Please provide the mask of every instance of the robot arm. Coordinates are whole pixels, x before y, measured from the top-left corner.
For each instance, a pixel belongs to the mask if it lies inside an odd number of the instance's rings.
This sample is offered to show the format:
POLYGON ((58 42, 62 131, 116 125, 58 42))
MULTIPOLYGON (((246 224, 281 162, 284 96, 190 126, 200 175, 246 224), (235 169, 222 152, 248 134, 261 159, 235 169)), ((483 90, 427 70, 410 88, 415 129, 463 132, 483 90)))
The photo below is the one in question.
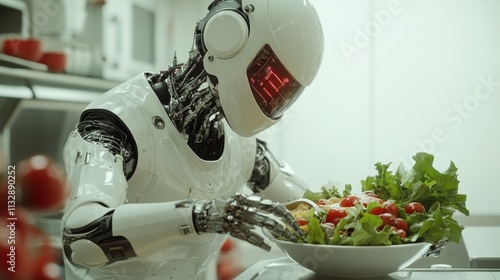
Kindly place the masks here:
POLYGON ((150 255, 159 246, 174 242, 180 238, 193 238, 202 233, 228 233, 235 237, 249 242, 265 250, 270 250, 270 246, 265 243, 262 237, 251 231, 254 225, 267 228, 275 234, 294 241, 301 232, 293 217, 281 204, 255 196, 239 194, 207 200, 192 200, 156 203, 126 203, 127 182, 124 170, 124 151, 127 146, 115 136, 109 134, 106 124, 98 121, 92 123, 93 128, 89 134, 82 129, 72 132, 65 148, 65 161, 67 165, 70 182, 73 186, 73 194, 67 205, 62 221, 63 229, 63 243, 65 256, 74 266, 97 267, 134 257, 144 257, 150 255), (275 218, 270 218, 267 214, 273 214, 275 218), (112 143, 123 143, 118 146, 112 143))
POLYGON ((257 139, 257 150, 254 170, 248 184, 252 191, 260 196, 276 201, 284 202, 301 197, 307 189, 307 184, 297 177, 294 172, 288 164, 276 158, 269 150, 265 142, 261 140, 257 139))
MULTIPOLYGON (((167 242, 180 236, 184 236, 194 232, 191 216, 192 209, 181 202, 142 204, 126 204, 127 181, 124 171, 124 162, 123 153, 114 154, 110 151, 125 150, 119 145, 110 144, 120 142, 119 139, 106 132, 107 125, 101 122, 92 122, 93 129, 89 134, 80 127, 80 132, 75 131, 70 135, 65 150, 65 161, 69 167, 68 172, 73 188, 73 194, 67 205, 63 219, 63 241, 65 255, 74 265, 88 267, 100 266, 132 257, 140 256, 147 256, 158 242, 167 242)), ((88 128, 88 124, 80 123, 88 128)))
MULTIPOLYGON (((148 256, 157 248, 183 238, 194 238, 204 233, 227 233, 265 249, 270 249, 260 236, 250 230, 255 226, 266 227, 279 236, 294 241, 301 232, 295 218, 278 201, 301 196, 305 185, 296 180, 289 168, 274 158, 263 142, 259 142, 260 155, 257 160, 255 172, 250 182, 253 189, 272 200, 240 194, 198 201, 191 200, 156 203, 126 203, 128 179, 132 177, 136 166, 138 153, 132 136, 120 121, 109 114, 100 116, 98 112, 83 122, 68 140, 65 151, 69 182, 73 185, 73 193, 62 220, 63 242, 65 257, 75 266, 92 267, 101 266, 129 258, 148 256)), ((195 28, 196 49, 190 53, 190 62, 186 68, 175 64, 161 84, 155 83, 154 91, 158 93, 167 113, 179 132, 188 138, 188 146, 204 155, 206 160, 214 160, 222 149, 219 140, 223 134, 219 122, 223 116, 234 132, 243 137, 252 136, 274 124, 312 81, 318 71, 323 51, 323 34, 316 12, 309 2, 297 0, 261 1, 215 0, 209 7, 209 13, 195 28), (211 146, 208 152, 204 153, 208 142, 211 146), (299 33, 301 40, 296 40, 299 33)))

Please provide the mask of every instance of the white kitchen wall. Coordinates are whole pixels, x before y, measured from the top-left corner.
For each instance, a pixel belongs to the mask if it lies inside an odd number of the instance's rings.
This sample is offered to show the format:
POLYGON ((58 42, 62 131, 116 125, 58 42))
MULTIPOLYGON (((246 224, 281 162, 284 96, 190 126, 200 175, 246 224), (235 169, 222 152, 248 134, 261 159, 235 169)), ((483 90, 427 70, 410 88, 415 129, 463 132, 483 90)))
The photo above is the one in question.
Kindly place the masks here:
POLYGON ((401 1, 404 8, 388 31, 387 36, 380 36, 374 46, 375 59, 373 72, 374 112, 374 129, 373 140, 375 160, 406 160, 415 150, 427 151, 436 155, 436 163, 444 170, 451 159, 457 164, 461 191, 468 195, 468 205, 472 215, 500 214, 495 206, 500 190, 496 177, 500 169, 497 161, 500 155, 500 132, 497 128, 500 124, 500 22, 500 1, 492 0, 468 1, 443 1, 401 1), (393 132, 398 132, 393 136, 387 137, 393 132))
POLYGON ((316 80, 303 94, 271 136, 270 145, 275 148, 276 154, 293 166, 296 172, 316 189, 331 179, 343 183, 352 183, 354 187, 360 188, 359 181, 369 175, 375 175, 374 163, 379 161, 384 163, 392 162, 395 169, 402 161, 408 167, 412 164, 411 157, 417 150, 435 154, 435 166, 443 172, 451 160, 457 165, 461 192, 468 194, 467 205, 473 215, 500 215, 496 205, 500 190, 496 177, 499 172, 500 140, 500 46, 500 0, 436 0, 430 1, 392 0, 358 1, 341 0, 337 1, 311 0, 316 6, 323 24, 325 39, 325 53, 322 66, 316 80))
POLYGON ((291 165, 299 176, 309 183, 311 188, 318 188, 330 179, 344 183, 350 183, 358 181, 361 175, 365 175, 372 169, 371 160, 373 152, 370 141, 372 124, 370 119, 372 107, 370 68, 372 61, 370 44, 363 43, 356 47, 358 42, 357 27, 371 20, 369 13, 370 5, 368 1, 333 1, 317 0, 312 2, 316 5, 323 27, 325 41, 323 62, 316 78, 312 85, 305 89, 298 101, 286 112, 282 121, 268 131, 262 134, 277 155, 291 165), (347 55, 341 50, 353 46, 357 49, 355 54, 347 55))
POLYGON ((165 52, 165 56, 170 66, 175 53, 179 62, 185 62, 188 58, 189 52, 192 46, 195 27, 198 20, 203 18, 208 11, 208 7, 212 0, 168 0, 165 18, 167 26, 166 42, 167 48, 165 52))

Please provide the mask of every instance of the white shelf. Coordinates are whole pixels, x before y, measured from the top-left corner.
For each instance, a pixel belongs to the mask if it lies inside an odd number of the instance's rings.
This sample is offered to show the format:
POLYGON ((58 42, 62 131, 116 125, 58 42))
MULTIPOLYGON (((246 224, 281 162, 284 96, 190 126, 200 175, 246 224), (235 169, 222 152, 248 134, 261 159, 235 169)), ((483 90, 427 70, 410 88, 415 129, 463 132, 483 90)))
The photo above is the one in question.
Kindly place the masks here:
POLYGON ((36 83, 43 83, 62 87, 86 89, 98 90, 104 92, 120 84, 120 82, 80 76, 65 74, 53 73, 41 71, 18 68, 15 68, 0 66, 0 76, 9 77, 27 80, 36 83))

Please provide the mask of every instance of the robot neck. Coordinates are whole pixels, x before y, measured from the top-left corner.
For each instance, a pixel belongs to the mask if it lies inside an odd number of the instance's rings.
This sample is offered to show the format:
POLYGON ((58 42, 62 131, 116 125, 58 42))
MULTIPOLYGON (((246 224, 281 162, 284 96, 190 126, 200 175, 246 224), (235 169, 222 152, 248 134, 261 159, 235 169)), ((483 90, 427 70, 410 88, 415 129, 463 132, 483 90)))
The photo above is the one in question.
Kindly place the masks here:
POLYGON ((219 110, 217 92, 209 87, 207 81, 207 75, 201 64, 201 59, 194 61, 188 61, 187 66, 181 65, 175 65, 168 70, 156 76, 156 81, 152 83, 155 91, 159 97, 169 117, 179 132, 183 135, 191 149, 201 158, 205 160, 214 160, 219 159, 223 151, 224 143, 224 133, 222 121, 222 115, 219 110))

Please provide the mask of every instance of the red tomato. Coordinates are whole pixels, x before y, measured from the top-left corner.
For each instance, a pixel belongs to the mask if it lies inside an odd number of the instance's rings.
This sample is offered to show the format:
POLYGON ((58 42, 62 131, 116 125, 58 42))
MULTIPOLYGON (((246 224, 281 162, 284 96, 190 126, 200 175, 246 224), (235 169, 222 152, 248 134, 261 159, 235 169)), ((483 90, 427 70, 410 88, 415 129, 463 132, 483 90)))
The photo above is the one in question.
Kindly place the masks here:
POLYGON ((55 254, 52 250, 50 240, 46 234, 40 229, 32 225, 27 232, 28 233, 27 248, 31 249, 27 251, 31 257, 32 267, 32 279, 43 280, 56 280, 61 278, 60 271, 55 263, 55 254))
POLYGON ((15 232, 15 240, 10 239, 0 240, 0 253, 8 258, 5 262, 1 264, 0 279, 25 280, 25 279, 56 280, 61 278, 59 269, 56 270, 46 269, 54 266, 55 262, 55 255, 49 239, 42 230, 32 224, 26 222, 29 218, 28 214, 19 207, 16 211, 17 220, 13 221, 9 220, 0 220, 0 236, 6 234, 10 235, 10 231, 14 228, 15 232), (16 273, 12 273, 7 269, 15 264, 16 273), (9 277, 3 278, 2 273, 8 273, 9 277), (11 256, 12 254, 14 263, 9 263, 11 256), (10 227, 12 224, 12 229, 10 227))
POLYGON ((302 218, 297 218, 296 221, 298 222, 299 226, 303 226, 308 224, 308 221, 306 219, 302 218))
POLYGON ((376 207, 372 209, 369 212, 370 214, 379 215, 384 213, 384 209, 381 207, 376 207))
POLYGON ((405 207, 405 213, 408 214, 412 214, 416 212, 420 213, 424 213, 425 212, 425 208, 424 207, 421 203, 417 202, 409 202, 405 207))
POLYGON ((392 202, 388 201, 385 201, 383 204, 384 212, 389 213, 396 217, 400 216, 399 215, 399 209, 397 205, 392 202))
POLYGON ((230 239, 229 238, 225 240, 221 247, 220 251, 223 252, 227 252, 231 250, 235 247, 234 244, 234 242, 230 239))
POLYGON ((0 254, 6 257, 6 260, 1 262, 0 267, 0 279, 24 280, 25 279, 38 279, 32 277, 34 268, 36 265, 36 259, 40 245, 34 242, 35 240, 31 233, 36 227, 28 223, 29 215, 26 211, 21 208, 16 208, 15 220, 0 219, 0 247, 0 254), (14 274, 9 269, 15 269, 14 274))
POLYGON ((393 225, 397 228, 395 229, 400 229, 405 231, 406 233, 408 230, 408 224, 404 219, 400 218, 396 218, 395 221, 395 225, 393 225))
POLYGON ((407 233, 405 233, 407 232, 401 229, 397 229, 397 232, 401 239, 402 238, 406 238, 407 233))
MULTIPOLYGON (((9 192, 8 185, 6 184, 2 184, 2 182, 0 182, 0 205, 3 205, 1 209, 0 210, 0 219, 5 219, 8 215, 9 200, 10 200, 14 201, 14 202, 9 202, 12 204, 16 203, 14 197, 12 196, 9 198, 8 190, 9 192)), ((0 176, 1 181, 6 181, 6 178, 5 180, 0 176)))
POLYGON ((61 207, 68 193, 66 186, 64 177, 62 172, 52 160, 44 156, 38 155, 30 158, 19 163, 18 177, 19 187, 19 192, 18 192, 20 204, 33 210, 55 210, 61 207))
POLYGON ((235 258, 220 258, 217 263, 217 276, 219 280, 229 280, 233 279, 237 276, 242 272, 242 270, 237 262, 235 258))
POLYGON ((344 209, 334 208, 333 208, 329 210, 326 215, 326 222, 328 223, 332 223, 335 225, 337 225, 340 220, 346 216, 347 216, 347 214, 344 209))
POLYGON ((340 201, 340 206, 343 207, 350 207, 354 206, 354 203, 359 199, 355 196, 353 195, 349 195, 345 197, 340 201))
POLYGON ((26 251, 25 246, 20 240, 24 239, 24 235, 22 235, 22 232, 17 229, 7 227, 9 223, 8 221, 2 219, 0 222, 0 236, 3 238, 0 238, 0 254, 2 257, 2 261, 0 264, 0 279, 19 279, 25 276, 25 274, 23 271, 19 272, 20 267, 28 267, 26 260, 26 251), (14 232, 15 229, 15 239, 9 239, 10 232, 14 232), (11 269, 15 269, 15 273, 8 270, 11 269))
POLYGON ((52 262, 47 262, 42 265, 39 269, 35 270, 33 274, 32 279, 41 280, 58 280, 62 279, 61 271, 59 267, 56 263, 52 262))
POLYGON ((392 214, 388 213, 384 213, 379 215, 378 215, 382 220, 383 222, 381 226, 380 225, 379 230, 382 230, 386 225, 390 226, 394 226, 395 224, 395 218, 392 214))

